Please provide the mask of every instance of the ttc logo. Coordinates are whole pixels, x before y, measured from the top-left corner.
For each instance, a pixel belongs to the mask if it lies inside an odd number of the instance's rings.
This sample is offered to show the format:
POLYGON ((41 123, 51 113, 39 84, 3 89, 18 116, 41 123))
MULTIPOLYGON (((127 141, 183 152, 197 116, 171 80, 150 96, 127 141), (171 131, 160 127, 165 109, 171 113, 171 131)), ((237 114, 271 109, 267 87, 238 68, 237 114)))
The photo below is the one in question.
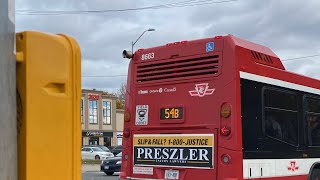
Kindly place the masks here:
POLYGON ((204 97, 206 95, 212 95, 215 90, 216 89, 209 89, 208 83, 202 83, 200 84, 196 84, 195 86, 195 90, 189 91, 189 92, 191 96, 195 96, 204 97))
POLYGON ((296 165, 296 161, 292 161, 291 160, 290 165, 288 168, 289 171, 293 171, 293 172, 298 170, 300 168, 296 165))

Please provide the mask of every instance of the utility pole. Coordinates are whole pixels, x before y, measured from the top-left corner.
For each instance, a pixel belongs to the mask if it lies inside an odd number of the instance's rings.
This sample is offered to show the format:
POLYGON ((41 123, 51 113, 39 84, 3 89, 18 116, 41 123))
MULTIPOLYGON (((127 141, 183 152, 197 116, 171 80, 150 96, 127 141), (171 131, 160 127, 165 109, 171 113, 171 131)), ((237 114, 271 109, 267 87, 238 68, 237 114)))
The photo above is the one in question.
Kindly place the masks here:
POLYGON ((17 180, 17 131, 16 106, 16 73, 15 69, 16 65, 14 50, 15 51, 15 0, 0 0, 0 92, 1 96, 0 105, 0 180, 17 180))

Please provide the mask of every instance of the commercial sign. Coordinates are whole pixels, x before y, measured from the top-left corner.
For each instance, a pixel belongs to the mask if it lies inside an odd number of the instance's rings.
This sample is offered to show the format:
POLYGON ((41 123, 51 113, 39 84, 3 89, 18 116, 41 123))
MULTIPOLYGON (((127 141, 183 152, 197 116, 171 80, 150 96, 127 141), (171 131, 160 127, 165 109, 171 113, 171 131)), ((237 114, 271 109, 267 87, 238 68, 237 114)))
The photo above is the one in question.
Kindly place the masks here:
POLYGON ((122 145, 123 132, 117 132, 117 143, 118 145, 122 145))
POLYGON ((123 132, 117 132, 117 138, 123 138, 123 132))
POLYGON ((103 132, 97 132, 91 131, 87 131, 86 136, 90 137, 88 136, 97 137, 102 137, 103 136, 103 132))
POLYGON ((99 100, 100 96, 99 94, 88 94, 88 99, 93 100, 99 100))
POLYGON ((133 138, 134 150, 134 166, 161 166, 197 168, 213 169, 214 151, 214 134, 135 134, 133 138))
POLYGON ((113 137, 113 133, 111 132, 107 132, 91 131, 83 131, 82 134, 82 136, 91 137, 113 137))

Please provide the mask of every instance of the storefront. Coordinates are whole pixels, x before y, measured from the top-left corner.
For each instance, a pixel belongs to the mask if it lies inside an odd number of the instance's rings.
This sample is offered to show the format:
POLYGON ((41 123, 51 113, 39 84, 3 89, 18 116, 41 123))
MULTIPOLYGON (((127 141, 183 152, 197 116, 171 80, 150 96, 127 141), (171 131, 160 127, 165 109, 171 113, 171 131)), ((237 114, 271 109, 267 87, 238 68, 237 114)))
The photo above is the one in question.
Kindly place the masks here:
POLYGON ((111 144, 113 136, 113 132, 109 132, 93 131, 82 131, 82 145, 98 145, 111 146, 111 144))

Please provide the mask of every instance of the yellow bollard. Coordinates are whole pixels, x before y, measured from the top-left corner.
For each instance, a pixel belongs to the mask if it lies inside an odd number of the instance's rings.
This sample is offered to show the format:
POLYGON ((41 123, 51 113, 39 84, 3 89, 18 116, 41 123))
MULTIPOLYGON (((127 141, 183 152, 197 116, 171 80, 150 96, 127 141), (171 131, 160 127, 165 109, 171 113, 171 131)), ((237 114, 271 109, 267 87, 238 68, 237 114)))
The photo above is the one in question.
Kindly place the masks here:
POLYGON ((17 48, 16 59, 17 90, 18 148, 18 180, 81 180, 81 131, 80 108, 81 86, 81 58, 80 49, 76 41, 70 37, 63 35, 46 34, 37 32, 28 32, 16 33, 16 44, 17 48))

